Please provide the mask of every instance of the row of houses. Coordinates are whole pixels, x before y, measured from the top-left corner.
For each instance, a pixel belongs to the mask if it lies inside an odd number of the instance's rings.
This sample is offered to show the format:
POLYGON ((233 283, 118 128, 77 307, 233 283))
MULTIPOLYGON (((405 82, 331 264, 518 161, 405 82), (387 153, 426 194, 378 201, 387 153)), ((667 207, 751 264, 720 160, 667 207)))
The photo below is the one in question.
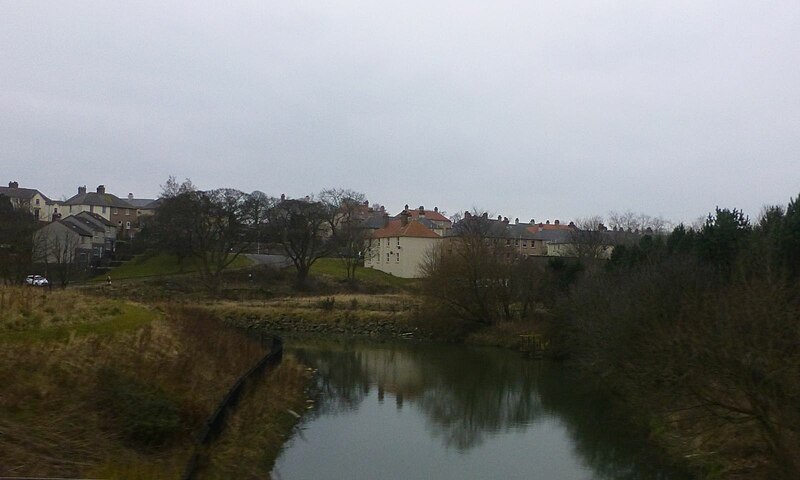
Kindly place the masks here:
MULTIPOLYGON (((421 206, 417 209, 409 209, 407 205, 401 213, 391 218, 384 213, 381 227, 373 229, 369 236, 370 240, 365 249, 365 267, 380 270, 393 275, 406 278, 416 278, 422 276, 422 268, 431 251, 464 234, 463 228, 472 218, 471 212, 465 212, 462 220, 455 224, 436 209, 430 211, 421 206)), ((563 224, 557 220, 537 223, 533 220, 521 223, 518 218, 511 222, 505 217, 490 218, 484 213, 482 222, 486 238, 504 246, 505 254, 508 259, 523 257, 567 257, 575 255, 574 243, 578 229, 574 223, 563 224)), ((608 232, 605 243, 599 246, 599 257, 608 258, 613 250, 614 239, 611 234, 617 232, 608 232)), ((374 215, 364 223, 372 227, 379 223, 374 215)))
POLYGON ((159 201, 155 199, 147 199, 135 198, 132 193, 128 193, 127 198, 123 199, 113 194, 107 192, 104 185, 97 186, 95 191, 88 191, 86 186, 77 187, 77 193, 66 200, 52 200, 37 189, 20 187, 17 181, 10 181, 7 187, 0 187, 0 195, 7 197, 15 208, 21 208, 29 210, 39 222, 53 222, 83 212, 96 214, 114 225, 120 238, 130 239, 139 231, 140 219, 144 216, 153 214, 158 205, 159 201))
POLYGON ((142 221, 146 216, 155 214, 159 200, 135 198, 130 192, 125 199, 107 192, 104 185, 98 185, 94 191, 87 191, 86 185, 78 187, 76 195, 64 200, 53 200, 37 189, 20 187, 17 181, 12 181, 5 187, 0 187, 0 195, 8 198, 14 208, 28 210, 41 225, 34 237, 34 257, 40 263, 75 263, 88 267, 97 265, 114 253, 118 240, 132 240, 140 230, 142 221))

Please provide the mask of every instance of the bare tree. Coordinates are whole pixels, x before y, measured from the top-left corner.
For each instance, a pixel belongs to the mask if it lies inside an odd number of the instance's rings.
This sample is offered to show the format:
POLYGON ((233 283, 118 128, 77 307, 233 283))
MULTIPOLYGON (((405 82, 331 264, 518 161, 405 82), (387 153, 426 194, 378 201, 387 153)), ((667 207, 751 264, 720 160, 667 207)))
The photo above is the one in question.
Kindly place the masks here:
POLYGON ((320 192, 319 199, 325 207, 327 212, 327 222, 334 248, 346 271, 346 279, 351 282, 355 280, 355 273, 358 267, 363 263, 362 254, 367 248, 367 232, 361 225, 366 216, 366 199, 365 194, 348 189, 327 189, 320 192))
POLYGON ((606 233, 606 228, 603 223, 603 217, 596 215, 591 217, 581 218, 574 222, 576 227, 570 234, 571 254, 583 262, 592 264, 601 259, 607 258, 609 254, 609 246, 610 242, 606 233))
POLYGON ((296 286, 301 289, 307 287, 307 280, 310 269, 317 260, 332 251, 333 244, 328 230, 329 226, 329 211, 324 204, 310 198, 302 200, 286 199, 280 200, 274 207, 269 210, 269 227, 272 239, 283 247, 286 254, 292 262, 296 269, 296 286))

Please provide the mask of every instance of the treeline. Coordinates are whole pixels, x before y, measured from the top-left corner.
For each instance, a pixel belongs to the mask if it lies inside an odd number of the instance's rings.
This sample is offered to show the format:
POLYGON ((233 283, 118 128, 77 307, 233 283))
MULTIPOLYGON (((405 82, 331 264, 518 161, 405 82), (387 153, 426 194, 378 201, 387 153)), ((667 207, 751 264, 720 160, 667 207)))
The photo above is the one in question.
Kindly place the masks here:
POLYGON ((794 199, 785 207, 769 207, 754 224, 737 209, 717 209, 699 229, 680 225, 667 236, 644 235, 636 244, 617 246, 604 268, 584 274, 558 302, 557 314, 551 324, 552 344, 559 355, 567 357, 589 372, 640 415, 640 420, 676 452, 724 477, 740 475, 744 478, 800 478, 800 199, 794 199))
POLYGON ((140 241, 144 247, 167 252, 176 256, 181 264, 189 258, 195 263, 204 282, 211 292, 219 289, 222 279, 222 272, 243 253, 257 251, 269 245, 276 246, 290 259, 296 270, 296 284, 298 288, 305 288, 311 266, 321 257, 336 256, 344 263, 348 278, 353 282, 367 232, 361 226, 366 210, 364 194, 347 189, 326 189, 316 195, 298 199, 276 198, 259 191, 247 193, 235 189, 223 188, 204 191, 197 188, 188 179, 180 184, 171 176, 163 187, 159 205, 154 216, 143 223, 140 241))

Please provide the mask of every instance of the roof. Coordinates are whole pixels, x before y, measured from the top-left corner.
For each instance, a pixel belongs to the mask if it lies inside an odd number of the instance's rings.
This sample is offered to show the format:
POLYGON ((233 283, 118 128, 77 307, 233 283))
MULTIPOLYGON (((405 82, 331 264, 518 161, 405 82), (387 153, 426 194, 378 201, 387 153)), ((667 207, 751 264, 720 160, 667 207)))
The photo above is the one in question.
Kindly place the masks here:
POLYGON ((37 194, 41 195, 47 203, 52 201, 43 194, 36 189, 22 188, 17 187, 13 188, 9 187, 0 187, 0 195, 4 195, 10 198, 29 199, 33 198, 37 194))
POLYGON ((376 231, 372 234, 372 238, 403 237, 430 238, 440 238, 440 236, 419 222, 414 220, 409 221, 406 225, 402 225, 402 220, 391 220, 387 226, 376 231))
POLYGON ((160 202, 156 199, 147 199, 127 198, 126 202, 132 205, 137 208, 142 209, 152 209, 157 207, 160 202))
POLYGON ((60 220, 61 223, 72 225, 77 225, 94 235, 95 232, 100 233, 105 232, 104 227, 87 218, 83 216, 80 217, 76 215, 71 215, 67 217, 60 220))
MULTIPOLYGON (((448 224, 452 223, 451 220, 435 210, 423 210, 425 219, 438 222, 447 222, 448 224)), ((419 209, 409 209, 405 210, 410 214, 411 218, 415 219, 419 218, 420 214, 419 209)), ((399 218, 402 213, 394 217, 399 218)))
POLYGON ((389 216, 383 212, 371 212, 369 216, 364 219, 360 226, 363 228, 372 229, 380 229, 384 227, 389 219, 389 216))
POLYGON ((81 217, 88 217, 100 226, 104 226, 115 227, 115 225, 100 215, 93 212, 83 211, 75 215, 81 217))
POLYGON ((94 232, 86 226, 79 221, 68 221, 72 216, 71 216, 64 219, 54 222, 60 224, 78 234, 78 235, 92 237, 94 236, 94 232))
POLYGON ((63 203, 66 205, 88 205, 112 207, 125 208, 136 208, 131 204, 112 194, 104 193, 88 192, 90 193, 80 193, 72 197, 63 203))

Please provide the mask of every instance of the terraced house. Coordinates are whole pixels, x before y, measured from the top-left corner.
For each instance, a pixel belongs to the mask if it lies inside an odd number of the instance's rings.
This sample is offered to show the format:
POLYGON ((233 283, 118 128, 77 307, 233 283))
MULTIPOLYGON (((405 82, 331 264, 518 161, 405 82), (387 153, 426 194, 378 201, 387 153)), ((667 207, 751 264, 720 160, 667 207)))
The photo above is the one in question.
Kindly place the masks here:
POLYGON ((63 203, 64 215, 73 215, 83 212, 95 213, 110 222, 117 227, 118 235, 123 238, 131 238, 135 235, 139 222, 138 214, 139 209, 134 205, 112 194, 106 192, 104 185, 99 185, 94 192, 87 192, 86 186, 78 187, 78 193, 63 203))
POLYGON ((10 199, 12 206, 16 209, 23 208, 29 210, 38 221, 46 222, 52 219, 54 213, 58 213, 58 208, 57 204, 36 189, 26 188, 20 188, 19 183, 15 181, 8 182, 8 187, 0 187, 0 195, 4 195, 10 199))

